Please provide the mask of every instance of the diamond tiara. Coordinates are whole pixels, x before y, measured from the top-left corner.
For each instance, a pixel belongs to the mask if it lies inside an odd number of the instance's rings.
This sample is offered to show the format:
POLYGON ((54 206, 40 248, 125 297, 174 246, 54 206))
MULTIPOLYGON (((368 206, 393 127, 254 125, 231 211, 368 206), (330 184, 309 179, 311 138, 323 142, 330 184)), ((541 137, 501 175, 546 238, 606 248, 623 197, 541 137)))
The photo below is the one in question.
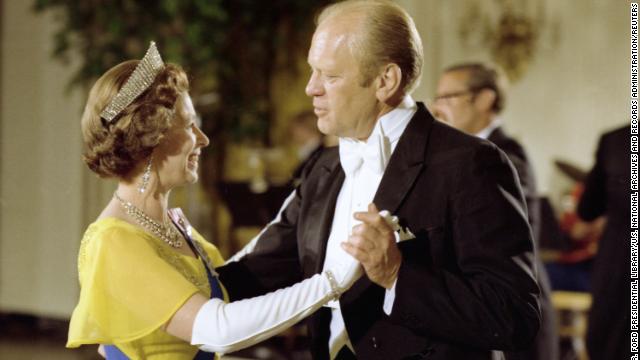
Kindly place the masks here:
POLYGON ((102 112, 100 116, 108 122, 110 122, 123 110, 129 105, 152 84, 156 76, 164 67, 164 63, 157 49, 155 42, 152 41, 146 53, 143 58, 138 64, 130 77, 116 95, 102 112))

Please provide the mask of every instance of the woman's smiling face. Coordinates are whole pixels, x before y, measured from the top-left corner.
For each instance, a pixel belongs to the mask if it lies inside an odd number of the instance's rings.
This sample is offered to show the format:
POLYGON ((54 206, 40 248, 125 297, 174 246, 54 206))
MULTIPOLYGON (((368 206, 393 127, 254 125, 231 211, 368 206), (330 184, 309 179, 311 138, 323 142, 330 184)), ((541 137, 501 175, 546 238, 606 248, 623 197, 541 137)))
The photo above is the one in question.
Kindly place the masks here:
POLYGON ((159 179, 161 188, 170 189, 177 186, 194 183, 198 180, 198 171, 201 149, 209 144, 209 139, 201 130, 198 125, 198 119, 190 96, 185 92, 178 98, 175 108, 175 115, 171 127, 166 133, 161 143, 154 153, 154 161, 158 166, 159 179))

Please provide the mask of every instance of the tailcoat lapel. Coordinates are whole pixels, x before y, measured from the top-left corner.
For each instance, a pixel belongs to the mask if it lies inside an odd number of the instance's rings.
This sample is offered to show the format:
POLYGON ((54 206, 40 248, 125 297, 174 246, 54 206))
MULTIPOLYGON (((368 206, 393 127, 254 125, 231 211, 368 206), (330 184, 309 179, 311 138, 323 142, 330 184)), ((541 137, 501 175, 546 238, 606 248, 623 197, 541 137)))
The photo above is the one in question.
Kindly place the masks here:
POLYGON ((424 158, 428 135, 433 119, 422 103, 418 103, 418 109, 399 140, 398 144, 390 159, 374 198, 374 204, 381 210, 388 210, 393 215, 409 191, 423 167, 424 158))
POLYGON ((307 213, 302 216, 306 224, 303 235, 304 246, 306 250, 303 256, 309 258, 303 259, 302 264, 312 264, 307 268, 305 265, 305 275, 310 275, 322 271, 323 266, 326 254, 326 248, 332 225, 338 195, 345 180, 345 175, 340 164, 336 148, 335 155, 326 157, 323 162, 318 164, 319 175, 316 183, 308 184, 314 188, 305 191, 309 194, 313 194, 311 203, 307 213))

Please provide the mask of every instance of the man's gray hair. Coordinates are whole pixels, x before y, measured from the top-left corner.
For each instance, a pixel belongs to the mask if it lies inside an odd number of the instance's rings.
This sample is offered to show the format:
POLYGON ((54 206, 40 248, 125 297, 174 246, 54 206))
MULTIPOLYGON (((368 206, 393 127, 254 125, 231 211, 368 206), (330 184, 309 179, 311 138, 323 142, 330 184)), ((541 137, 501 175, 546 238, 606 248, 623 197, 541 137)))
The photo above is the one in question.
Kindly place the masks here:
POLYGON ((485 89, 493 90, 496 95, 496 98, 492 106, 492 111, 497 114, 501 112, 504 108, 506 100, 505 92, 508 85, 508 81, 500 67, 491 64, 478 62, 469 62, 451 66, 445 69, 444 73, 462 71, 467 72, 467 88, 472 91, 476 92, 485 89))
POLYGON ((423 63, 423 51, 422 42, 412 18, 406 11, 393 2, 384 0, 348 0, 327 6, 318 16, 317 23, 319 25, 326 20, 346 13, 355 14, 361 17, 360 29, 354 33, 350 46, 353 55, 360 66, 360 72, 362 77, 361 86, 368 86, 385 64, 394 63, 398 65, 402 73, 402 81, 401 86, 405 94, 409 94, 419 85, 423 63))

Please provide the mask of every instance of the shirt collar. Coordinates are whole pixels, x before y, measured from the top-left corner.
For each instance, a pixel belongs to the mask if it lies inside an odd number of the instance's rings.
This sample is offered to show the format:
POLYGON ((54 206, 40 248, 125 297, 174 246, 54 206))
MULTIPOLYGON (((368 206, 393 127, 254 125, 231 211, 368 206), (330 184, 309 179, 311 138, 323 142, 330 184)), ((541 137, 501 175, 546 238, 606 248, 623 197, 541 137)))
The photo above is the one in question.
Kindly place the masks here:
POLYGON ((372 132, 367 141, 361 141, 350 138, 339 138, 340 141, 367 142, 376 135, 381 134, 388 139, 390 143, 395 143, 403 133, 410 120, 417 110, 417 105, 414 99, 410 95, 406 95, 397 107, 380 117, 376 123, 372 132))
POLYGON ((413 98, 409 95, 406 95, 398 106, 391 111, 383 115, 378 121, 373 132, 378 132, 389 139, 389 143, 396 143, 404 131, 410 120, 417 110, 417 105, 413 98))
POLYGON ((362 150, 376 158, 376 167, 380 167, 383 172, 399 140, 399 139, 413 116, 417 110, 417 104, 410 95, 406 95, 398 106, 378 119, 371 134, 366 141, 362 141, 351 138, 339 138, 339 143, 341 154, 341 162, 344 152, 349 152, 356 148, 366 148, 370 150, 362 150))
POLYGON ((488 138, 495 129, 502 125, 502 121, 500 117, 495 117, 489 124, 489 125, 475 134, 475 136, 484 139, 488 139, 488 138))

